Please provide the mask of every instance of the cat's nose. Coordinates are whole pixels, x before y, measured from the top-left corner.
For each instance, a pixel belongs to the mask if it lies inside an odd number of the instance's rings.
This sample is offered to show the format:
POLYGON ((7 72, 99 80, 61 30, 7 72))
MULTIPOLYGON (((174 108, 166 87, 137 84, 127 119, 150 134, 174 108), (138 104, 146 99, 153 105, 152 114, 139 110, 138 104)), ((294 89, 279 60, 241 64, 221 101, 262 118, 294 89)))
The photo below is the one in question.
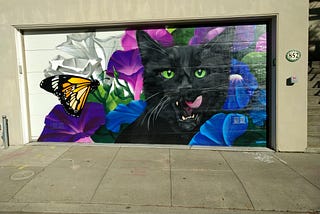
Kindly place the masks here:
POLYGON ((181 97, 185 99, 185 98, 189 97, 191 92, 192 92, 192 87, 190 84, 183 87, 180 87, 179 89, 179 93, 181 97))
POLYGON ((181 82, 178 86, 178 88, 180 91, 181 93, 184 89, 188 89, 192 88, 192 86, 189 81, 187 77, 186 76, 182 78, 181 82))
POLYGON ((198 95, 193 89, 191 85, 187 86, 189 87, 181 88, 179 91, 179 93, 181 101, 185 102, 186 101, 194 101, 198 95))

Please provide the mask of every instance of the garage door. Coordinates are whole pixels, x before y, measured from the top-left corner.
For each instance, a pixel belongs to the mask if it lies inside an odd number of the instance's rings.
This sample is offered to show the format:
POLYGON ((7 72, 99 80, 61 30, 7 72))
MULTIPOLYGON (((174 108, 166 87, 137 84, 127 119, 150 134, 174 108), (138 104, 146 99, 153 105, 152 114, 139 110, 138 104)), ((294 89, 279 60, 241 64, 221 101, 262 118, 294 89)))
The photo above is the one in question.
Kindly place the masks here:
POLYGON ((24 32, 25 55, 28 91, 30 128, 32 140, 43 142, 115 143, 152 144, 173 144, 215 146, 266 146, 268 133, 268 107, 267 30, 267 24, 227 25, 197 24, 197 25, 144 28, 79 30, 32 31, 24 32))

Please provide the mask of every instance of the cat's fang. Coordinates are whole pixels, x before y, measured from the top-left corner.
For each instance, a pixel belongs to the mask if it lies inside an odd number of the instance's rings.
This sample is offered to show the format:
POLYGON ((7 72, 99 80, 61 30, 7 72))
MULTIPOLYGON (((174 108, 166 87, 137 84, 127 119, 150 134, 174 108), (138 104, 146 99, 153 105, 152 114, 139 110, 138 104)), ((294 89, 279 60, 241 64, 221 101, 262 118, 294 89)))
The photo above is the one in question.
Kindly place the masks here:
POLYGON ((197 118, 198 115, 193 114, 189 116, 185 116, 183 115, 181 116, 181 120, 184 121, 189 119, 193 119, 197 118))
POLYGON ((179 106, 179 102, 177 100, 175 104, 177 106, 179 106))

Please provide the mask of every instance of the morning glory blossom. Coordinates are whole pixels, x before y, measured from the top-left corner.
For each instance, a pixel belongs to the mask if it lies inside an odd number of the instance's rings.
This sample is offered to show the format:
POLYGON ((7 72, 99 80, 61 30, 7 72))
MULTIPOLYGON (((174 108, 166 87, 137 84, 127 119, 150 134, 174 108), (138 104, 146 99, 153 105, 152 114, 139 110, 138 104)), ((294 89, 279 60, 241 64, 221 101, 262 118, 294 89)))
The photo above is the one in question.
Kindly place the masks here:
POLYGON ((205 122, 200 128, 200 130, 190 141, 189 145, 193 146, 197 145, 206 146, 232 146, 235 140, 244 133, 246 132, 248 125, 248 118, 244 115, 236 113, 225 114, 223 113, 218 113, 205 122))
MULTIPOLYGON (((163 28, 159 28, 161 29, 151 29, 143 30, 152 38, 160 44, 165 47, 168 47, 173 46, 173 38, 171 34, 165 29, 163 28)), ((138 47, 136 37, 136 30, 126 30, 124 35, 121 40, 122 48, 123 46, 124 50, 128 50, 137 49, 138 47)))
POLYGON ((63 105, 56 105, 46 117, 45 120, 45 126, 38 140, 44 142, 72 142, 89 143, 93 143, 91 137, 99 127, 105 124, 105 114, 103 105, 98 103, 89 102, 85 104, 80 116, 81 117, 76 117, 66 114, 63 105))
POLYGON ((254 91, 258 88, 258 84, 256 79, 254 75, 251 73, 249 68, 246 64, 241 62, 234 59, 232 61, 232 66, 230 72, 230 80, 227 100, 226 101, 223 107, 223 109, 228 110, 236 110, 245 108, 248 105, 251 98, 254 93, 254 91))
POLYGON ((108 76, 114 77, 114 73, 115 71, 119 74, 118 78, 124 80, 129 83, 133 90, 134 98, 135 100, 139 100, 142 92, 143 86, 143 73, 144 69, 141 60, 140 54, 138 49, 133 49, 127 51, 119 50, 113 53, 108 64, 108 67, 106 72, 108 76))
POLYGON ((106 116, 106 128, 111 131, 117 133, 120 131, 121 124, 130 124, 136 120, 144 111, 146 107, 146 102, 141 100, 139 101, 133 101, 126 105, 122 104, 119 104, 113 111, 109 112, 106 116))

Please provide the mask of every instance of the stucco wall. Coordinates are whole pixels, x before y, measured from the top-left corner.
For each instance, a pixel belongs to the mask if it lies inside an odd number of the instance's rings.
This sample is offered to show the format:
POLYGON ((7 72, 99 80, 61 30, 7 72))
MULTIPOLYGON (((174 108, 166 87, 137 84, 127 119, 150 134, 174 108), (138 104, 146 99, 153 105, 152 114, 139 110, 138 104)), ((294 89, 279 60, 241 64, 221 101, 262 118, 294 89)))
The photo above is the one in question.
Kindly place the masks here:
POLYGON ((307 59, 308 25, 308 0, 302 0, 188 0, 169 0, 157 1, 137 0, 133 1, 127 0, 62 0, 14 0, 8 1, 0 0, 0 33, 1 37, 0 48, 1 75, 0 82, 1 87, 0 94, 1 101, 0 108, 0 115, 7 115, 9 122, 9 135, 11 144, 21 144, 27 142, 27 135, 22 134, 24 126, 22 122, 25 110, 21 106, 20 97, 25 95, 20 93, 18 67, 15 34, 15 29, 33 29, 41 27, 92 26, 109 26, 113 24, 124 24, 130 22, 175 21, 179 20, 202 19, 235 18, 240 17, 277 16, 276 37, 276 138, 277 151, 304 151, 307 145, 307 59), (301 51, 302 55, 301 59, 294 63, 286 61, 285 57, 286 51, 293 49, 301 51), (286 79, 293 74, 298 78, 298 83, 293 86, 286 86, 286 79))

